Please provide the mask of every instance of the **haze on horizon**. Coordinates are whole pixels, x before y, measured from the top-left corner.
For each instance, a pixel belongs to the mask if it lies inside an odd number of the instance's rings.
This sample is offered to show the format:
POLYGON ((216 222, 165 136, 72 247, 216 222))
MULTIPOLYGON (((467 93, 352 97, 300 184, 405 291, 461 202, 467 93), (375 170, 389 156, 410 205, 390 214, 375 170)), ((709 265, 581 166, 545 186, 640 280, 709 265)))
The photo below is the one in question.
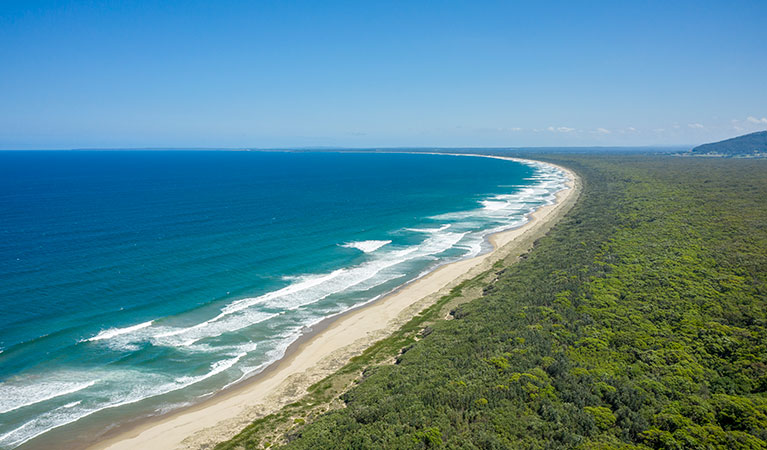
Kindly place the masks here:
POLYGON ((0 3, 0 149, 176 147, 405 146, 488 146, 697 145, 767 128, 767 1, 537 2, 292 2, 200 1, 96 2, 13 0, 0 3))

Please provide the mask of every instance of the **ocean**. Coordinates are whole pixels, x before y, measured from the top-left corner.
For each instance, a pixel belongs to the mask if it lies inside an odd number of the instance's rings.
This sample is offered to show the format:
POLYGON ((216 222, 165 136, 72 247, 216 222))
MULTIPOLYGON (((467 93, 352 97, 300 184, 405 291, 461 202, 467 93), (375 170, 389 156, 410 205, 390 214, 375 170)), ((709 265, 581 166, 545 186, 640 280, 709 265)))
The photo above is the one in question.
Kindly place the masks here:
POLYGON ((350 152, 117 151, 0 152, 0 448, 13 448, 55 438, 58 443, 77 443, 78 436, 103 434, 114 423, 167 412, 193 403, 256 374, 281 357, 290 344, 322 320, 375 300, 443 264, 489 251, 487 235, 524 224, 530 211, 554 201, 554 194, 565 186, 565 173, 549 165, 464 156, 350 152))

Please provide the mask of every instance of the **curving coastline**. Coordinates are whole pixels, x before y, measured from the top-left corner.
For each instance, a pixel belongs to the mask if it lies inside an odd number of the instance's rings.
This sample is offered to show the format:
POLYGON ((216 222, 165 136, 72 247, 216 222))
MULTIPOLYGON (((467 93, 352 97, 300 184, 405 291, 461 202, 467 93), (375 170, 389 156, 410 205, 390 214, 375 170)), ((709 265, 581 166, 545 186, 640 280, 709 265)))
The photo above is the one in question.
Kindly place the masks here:
MULTIPOLYGON (((226 390, 196 405, 161 416, 148 418, 114 430, 103 440, 89 447, 95 449, 163 448, 201 448, 231 438, 252 421, 300 398, 308 387, 341 367, 352 357, 362 353, 368 346, 392 333, 416 314, 450 291, 454 286, 487 270, 498 260, 526 251, 535 239, 541 236, 563 216, 576 200, 579 189, 579 179, 571 170, 550 164, 564 171, 569 179, 567 187, 556 194, 556 203, 539 208, 529 215, 529 220, 523 226, 489 236, 493 251, 476 257, 444 265, 423 277, 380 299, 326 320, 290 347, 283 358, 258 375, 226 390)), ((498 156, 463 154, 450 154, 454 156, 484 157, 527 162, 532 161, 498 156)))

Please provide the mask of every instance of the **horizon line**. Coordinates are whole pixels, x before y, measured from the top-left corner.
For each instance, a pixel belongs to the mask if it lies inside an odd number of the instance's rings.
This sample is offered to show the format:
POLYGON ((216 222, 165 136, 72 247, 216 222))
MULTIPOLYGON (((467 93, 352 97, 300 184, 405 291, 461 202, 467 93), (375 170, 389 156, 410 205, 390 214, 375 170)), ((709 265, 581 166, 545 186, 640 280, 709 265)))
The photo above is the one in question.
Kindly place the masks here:
POLYGON ((481 149, 504 150, 551 149, 674 149, 687 147, 692 148, 696 145, 679 144, 677 145, 669 144, 667 145, 584 145, 578 146, 574 145, 564 146, 374 146, 356 147, 334 146, 300 146, 262 147, 92 147, 15 149, 11 148, 0 149, 0 151, 130 151, 308 151, 315 150, 320 151, 325 150, 329 151, 336 150, 365 150, 369 151, 392 150, 438 150, 481 149))

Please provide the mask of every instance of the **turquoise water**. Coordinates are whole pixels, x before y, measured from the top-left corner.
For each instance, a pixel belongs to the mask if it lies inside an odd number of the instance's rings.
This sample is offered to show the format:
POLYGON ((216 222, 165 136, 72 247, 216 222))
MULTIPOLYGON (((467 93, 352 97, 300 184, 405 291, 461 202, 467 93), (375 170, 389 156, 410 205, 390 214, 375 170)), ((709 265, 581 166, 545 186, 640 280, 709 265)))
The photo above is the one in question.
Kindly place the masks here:
POLYGON ((476 255, 488 249, 487 234, 521 225, 530 211, 551 201, 564 184, 564 173, 550 166, 473 157, 414 154, 246 152, 91 152, 0 152, 0 424, 0 448, 14 448, 38 436, 30 445, 52 438, 77 441, 79 435, 103 433, 108 424, 165 412, 188 404, 257 373, 282 356, 288 345, 319 321, 375 299, 447 262, 476 255))

